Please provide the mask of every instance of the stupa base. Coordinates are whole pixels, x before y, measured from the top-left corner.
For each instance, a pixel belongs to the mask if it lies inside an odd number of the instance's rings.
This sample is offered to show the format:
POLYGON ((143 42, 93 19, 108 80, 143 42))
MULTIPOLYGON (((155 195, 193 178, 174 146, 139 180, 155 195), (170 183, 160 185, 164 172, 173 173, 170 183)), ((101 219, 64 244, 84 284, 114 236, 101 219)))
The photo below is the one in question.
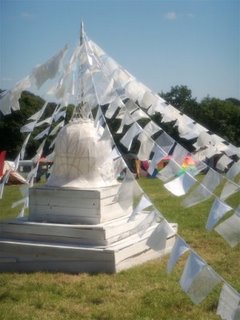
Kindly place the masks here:
POLYGON ((94 226, 86 225, 70 225, 30 222, 25 219, 17 219, 0 225, 1 236, 0 241, 0 272, 32 272, 41 271, 56 272, 79 273, 83 272, 94 273, 114 273, 131 267, 153 259, 159 258, 170 252, 174 243, 177 225, 172 223, 173 233, 166 238, 161 232, 159 227, 162 223, 154 223, 143 228, 139 228, 143 223, 146 218, 147 213, 143 212, 133 221, 128 221, 129 217, 119 218, 107 223, 94 226))

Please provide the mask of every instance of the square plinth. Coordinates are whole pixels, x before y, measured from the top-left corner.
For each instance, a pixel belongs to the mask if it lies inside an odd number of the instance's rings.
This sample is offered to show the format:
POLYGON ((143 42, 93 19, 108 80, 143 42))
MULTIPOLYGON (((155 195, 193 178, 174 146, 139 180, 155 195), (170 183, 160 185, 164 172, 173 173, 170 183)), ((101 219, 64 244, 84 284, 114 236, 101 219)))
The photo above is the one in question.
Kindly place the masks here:
POLYGON ((97 224, 112 220, 129 214, 132 210, 132 205, 130 204, 127 209, 123 209, 118 201, 118 193, 120 185, 118 184, 113 186, 96 189, 84 189, 84 190, 72 188, 66 188, 43 186, 32 187, 29 191, 29 221, 48 222, 54 223, 85 224, 97 224))

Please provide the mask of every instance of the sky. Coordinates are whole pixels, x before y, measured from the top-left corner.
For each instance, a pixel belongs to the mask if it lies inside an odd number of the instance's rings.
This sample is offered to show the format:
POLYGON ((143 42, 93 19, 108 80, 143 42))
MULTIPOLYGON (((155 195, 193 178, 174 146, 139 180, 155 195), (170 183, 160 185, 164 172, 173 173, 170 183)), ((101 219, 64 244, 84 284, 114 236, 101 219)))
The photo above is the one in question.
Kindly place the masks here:
POLYGON ((181 85, 187 85, 192 91, 192 96, 200 100, 207 96, 223 99, 230 97, 240 99, 240 0, 179 0, 175 1, 167 0, 0 0, 0 89, 9 89, 30 73, 35 66, 43 63, 59 51, 67 42, 71 52, 79 42, 80 21, 83 20, 87 37, 95 42, 110 56, 126 69, 141 82, 157 93, 170 91, 172 86, 181 85))

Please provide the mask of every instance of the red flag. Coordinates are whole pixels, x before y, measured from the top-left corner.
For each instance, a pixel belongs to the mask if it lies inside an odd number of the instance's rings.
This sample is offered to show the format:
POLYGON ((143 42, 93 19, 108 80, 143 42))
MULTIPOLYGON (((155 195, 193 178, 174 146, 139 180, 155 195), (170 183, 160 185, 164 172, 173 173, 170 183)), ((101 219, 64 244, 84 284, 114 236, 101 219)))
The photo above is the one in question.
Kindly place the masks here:
POLYGON ((4 163, 6 154, 6 151, 0 151, 0 177, 3 176, 4 163))

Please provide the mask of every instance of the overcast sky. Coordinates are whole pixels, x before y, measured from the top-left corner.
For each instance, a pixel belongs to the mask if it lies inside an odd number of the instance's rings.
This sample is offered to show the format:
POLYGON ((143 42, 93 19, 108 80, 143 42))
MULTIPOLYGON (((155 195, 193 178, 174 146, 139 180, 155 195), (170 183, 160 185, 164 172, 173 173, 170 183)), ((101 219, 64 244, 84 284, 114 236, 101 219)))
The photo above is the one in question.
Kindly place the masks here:
POLYGON ((168 91, 175 85, 186 85, 192 90, 193 96, 199 100, 208 95, 220 98, 234 97, 240 99, 240 0, 179 0, 175 1, 163 0, 38 0, 0 0, 0 88, 4 89, 13 87, 15 83, 28 75, 35 66, 44 62, 56 53, 67 43, 71 51, 79 41, 79 30, 81 18, 84 22, 87 36, 95 42, 121 65, 155 92, 168 91))

